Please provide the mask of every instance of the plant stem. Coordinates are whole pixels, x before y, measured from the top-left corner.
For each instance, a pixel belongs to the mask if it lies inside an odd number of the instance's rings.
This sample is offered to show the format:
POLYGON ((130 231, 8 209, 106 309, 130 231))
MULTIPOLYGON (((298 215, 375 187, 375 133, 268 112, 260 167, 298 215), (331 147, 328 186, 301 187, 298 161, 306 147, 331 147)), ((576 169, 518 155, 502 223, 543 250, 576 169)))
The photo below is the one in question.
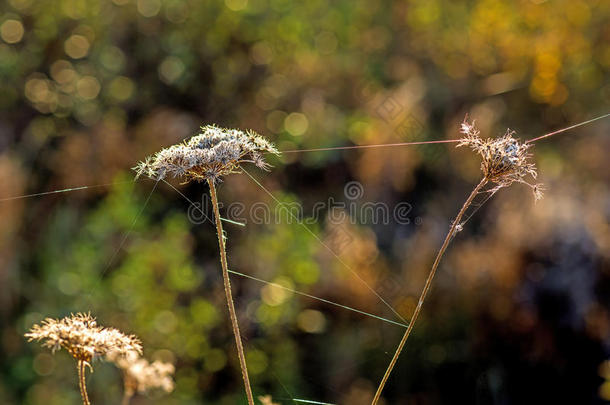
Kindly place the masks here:
POLYGON ((467 199, 453 222, 447 235, 436 257, 428 276, 409 324, 379 385, 371 405, 376 405, 380 398, 381 394, 388 379, 408 338, 412 331, 421 310, 423 303, 428 292, 439 264, 465 212, 481 189, 486 185, 487 179, 483 178, 473 190, 467 199))
POLYGON ((125 385, 123 398, 122 401, 122 405, 129 405, 134 394, 134 390, 133 390, 125 385))
POLYGON ((215 186, 213 180, 208 180, 213 207, 218 238, 224 287, 231 323, 236 343, 239 360, 247 398, 249 405, 254 405, 254 401, 249 379, 244 351, 232 295, 228 269, 222 224, 219 211, 218 202, 215 186))
POLYGON ((86 388, 85 371, 86 362, 83 360, 79 360, 77 365, 79 380, 79 387, 83 402, 83 405, 90 405, 90 403, 87 392, 86 388))
POLYGON ((123 371, 123 379, 124 393, 121 405, 129 405, 137 389, 137 382, 134 377, 131 376, 127 371, 123 371))

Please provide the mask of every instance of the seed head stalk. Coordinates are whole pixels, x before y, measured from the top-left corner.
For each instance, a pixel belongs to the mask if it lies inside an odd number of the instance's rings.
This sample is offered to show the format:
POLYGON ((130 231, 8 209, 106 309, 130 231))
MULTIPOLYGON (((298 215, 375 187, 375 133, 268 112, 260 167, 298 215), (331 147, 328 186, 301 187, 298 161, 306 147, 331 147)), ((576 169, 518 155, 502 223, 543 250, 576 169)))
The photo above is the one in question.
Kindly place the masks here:
POLYGON ((79 378, 79 387, 83 402, 83 405, 90 405, 90 403, 87 392, 86 386, 85 371, 85 366, 88 364, 83 360, 79 360, 77 363, 78 374, 79 378))
MULTIPOLYGON (((131 400, 135 394, 137 386, 137 382, 133 380, 135 379, 127 372, 129 371, 124 370, 123 373, 124 390, 121 405, 129 405, 131 402, 131 400)), ((120 365, 115 363, 116 365, 120 367, 120 365)))
POLYGON ((473 190, 467 199, 453 222, 447 235, 441 247, 438 252, 419 298, 418 302, 408 326, 381 381, 379 385, 373 400, 372 405, 376 405, 379 400, 385 385, 397 361, 399 356, 405 345, 407 340, 411 333, 421 310, 424 301, 429 290, 439 264, 461 221, 464 214, 476 196, 483 188, 487 183, 487 179, 483 178, 473 190))
POLYGON ((224 287, 232 328, 236 343, 238 356, 248 402, 249 405, 254 405, 254 401, 249 379, 243 345, 241 337, 232 295, 228 270, 222 223, 220 216, 216 190, 213 179, 207 179, 209 185, 215 218, 215 222, 217 231, 224 287))
POLYGON ((181 143, 163 149, 139 164, 134 169, 138 176, 145 175, 158 181, 169 175, 182 178, 187 182, 192 181, 208 181, 215 217, 215 223, 218 237, 220 256, 225 293, 233 332, 235 338, 242 375, 249 405, 255 405, 249 380, 243 346, 240 333, 232 296, 227 263, 223 232, 215 186, 215 182, 220 180, 225 175, 241 173, 241 163, 254 163, 259 169, 268 170, 270 166, 264 159, 264 154, 272 154, 279 155, 278 150, 264 138, 252 131, 221 128, 214 125, 202 126, 200 133, 181 143))
POLYGON ((377 405, 384 387, 411 332, 420 313, 422 306, 440 262, 450 242, 460 226, 462 218, 476 196, 489 182, 495 186, 486 192, 493 193, 516 182, 527 185, 532 189, 535 200, 542 198, 542 184, 531 184, 526 178, 528 177, 537 178, 537 172, 534 163, 530 162, 531 155, 528 151, 532 144, 518 142, 520 141, 513 137, 514 131, 508 130, 503 137, 483 139, 479 136, 480 132, 473 123, 466 120, 461 124, 460 132, 464 135, 459 141, 457 147, 468 146, 481 157, 481 169, 483 176, 481 180, 469 195, 452 224, 448 233, 436 257, 428 276, 410 322, 382 379, 371 404, 377 405))
POLYGON ((123 396, 122 403, 120 404, 125 405, 129 405, 134 394, 132 391, 125 390, 123 396))

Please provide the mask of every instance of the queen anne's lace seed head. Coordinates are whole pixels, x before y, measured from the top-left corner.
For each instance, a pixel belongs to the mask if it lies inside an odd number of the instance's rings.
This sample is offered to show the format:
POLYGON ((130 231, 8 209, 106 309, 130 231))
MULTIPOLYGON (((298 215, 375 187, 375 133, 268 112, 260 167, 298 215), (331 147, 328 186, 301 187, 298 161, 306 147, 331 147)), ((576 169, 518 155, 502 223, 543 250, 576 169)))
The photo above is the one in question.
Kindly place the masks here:
POLYGON ((461 132, 464 136, 460 140, 457 146, 468 146, 482 157, 481 169, 486 179, 496 184, 496 189, 509 186, 514 182, 523 183, 531 187, 536 200, 542 198, 542 185, 529 183, 526 179, 528 175, 536 180, 537 174, 535 164, 530 162, 531 155, 528 151, 532 144, 520 143, 518 139, 514 138, 515 131, 508 130, 503 137, 483 139, 479 136, 480 131, 474 126, 474 122, 470 123, 465 120, 461 125, 461 132))
POLYGON ((122 357, 127 356, 131 353, 141 353, 142 349, 141 343, 138 338, 132 335, 126 335, 113 328, 106 328, 98 326, 94 318, 89 314, 77 313, 59 320, 47 318, 39 325, 34 325, 29 332, 25 334, 29 341, 43 341, 43 346, 50 348, 54 351, 63 347, 76 359, 90 364, 92 360, 112 353, 116 356, 122 357))
POLYGON ((159 361, 150 362, 133 352, 126 356, 119 356, 112 354, 108 356, 108 360, 113 362, 116 366, 123 370, 125 388, 131 396, 136 392, 145 393, 155 390, 161 390, 169 393, 173 391, 174 387, 174 382, 172 378, 176 368, 171 364, 159 361))
POLYGON ((263 396, 259 396, 258 398, 261 404, 262 405, 280 405, 274 402, 273 401, 271 395, 265 395, 263 396))
POLYGON ((134 169, 138 176, 145 175, 156 180, 160 180, 170 175, 183 178, 187 181, 194 180, 209 180, 216 181, 222 176, 240 171, 240 163, 250 162, 262 169, 267 170, 269 166, 262 157, 265 152, 279 155, 278 150, 268 141, 254 132, 220 128, 212 125, 201 127, 201 133, 179 144, 163 149, 139 164, 134 169))

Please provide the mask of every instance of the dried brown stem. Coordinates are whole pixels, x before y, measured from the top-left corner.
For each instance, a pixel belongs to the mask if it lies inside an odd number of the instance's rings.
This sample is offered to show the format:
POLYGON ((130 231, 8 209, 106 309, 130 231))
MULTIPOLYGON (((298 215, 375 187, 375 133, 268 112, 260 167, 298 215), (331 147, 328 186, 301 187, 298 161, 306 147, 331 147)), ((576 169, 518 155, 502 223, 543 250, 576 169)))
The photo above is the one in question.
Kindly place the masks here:
POLYGON ((85 368, 87 364, 84 360, 79 360, 77 364, 78 373, 79 379, 79 387, 83 402, 83 405, 90 405, 90 403, 87 392, 86 387, 85 372, 85 368))
POLYGON ((254 405, 254 401, 249 379, 244 351, 232 295, 227 262, 222 223, 219 211, 218 202, 215 185, 213 180, 209 179, 208 182, 210 189, 211 198, 213 206, 218 237, 220 256, 225 293, 232 327, 235 338, 239 360, 247 398, 249 405, 254 405))
POLYGON ((126 390, 124 393, 124 395, 122 401, 122 405, 129 405, 131 400, 131 397, 134 395, 130 395, 126 390))
POLYGON ((410 322, 406 331, 403 336, 387 369, 379 385, 371 405, 376 405, 380 398, 386 383, 396 363, 401 352, 402 351, 420 313, 423 303, 428 292, 439 264, 464 214, 476 196, 486 184, 488 180, 484 177, 477 186, 473 190, 467 199, 453 222, 449 231, 437 255, 430 271, 410 322))
POLYGON ((129 405, 131 401, 131 399, 134 395, 135 394, 135 390, 133 387, 134 383, 131 379, 128 374, 124 372, 124 394, 122 400, 122 405, 129 405))

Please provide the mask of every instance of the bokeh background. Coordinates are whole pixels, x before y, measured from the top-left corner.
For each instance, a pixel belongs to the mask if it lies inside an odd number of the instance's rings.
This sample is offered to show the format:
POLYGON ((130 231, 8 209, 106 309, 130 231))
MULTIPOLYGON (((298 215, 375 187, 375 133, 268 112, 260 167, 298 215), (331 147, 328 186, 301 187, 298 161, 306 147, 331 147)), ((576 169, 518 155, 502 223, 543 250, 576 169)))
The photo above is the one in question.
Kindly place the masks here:
MULTIPOLYGON (((196 133, 200 124, 255 129, 285 150, 457 138, 465 114, 476 120, 484 136, 498 136, 510 126, 523 140, 606 113, 610 104, 610 3, 605 1, 411 0, 306 0, 1 0, 0 15, 0 404, 78 404, 79 398, 74 363, 64 350, 53 354, 22 338, 27 329, 47 316, 56 317, 88 310, 102 323, 140 336, 147 356, 176 364, 176 390, 170 395, 137 396, 133 404, 244 404, 242 385, 226 314, 214 227, 189 218, 189 202, 161 183, 143 206, 154 185, 150 180, 133 181, 132 167, 147 155, 196 133), (18 199, 11 197, 81 186, 97 186, 77 191, 18 199)), ((384 393, 386 404, 600 404, 610 401, 610 200, 608 160, 610 122, 603 120, 535 143, 535 160, 547 191, 544 199, 535 204, 528 188, 517 185, 502 191, 478 210, 450 246, 413 334, 384 393)), ((395 316, 342 263, 347 264, 408 320, 432 260, 461 204, 480 177, 478 156, 448 144, 285 154, 269 173, 248 169, 278 200, 302 203, 306 213, 319 201, 348 202, 343 187, 354 180, 365 190, 356 202, 410 203, 409 223, 374 224, 359 216, 340 224, 322 215, 306 228, 286 220, 240 226, 226 224, 231 269, 391 319, 395 316)), ((345 404, 368 404, 403 331, 401 327, 237 276, 232 279, 255 394, 269 394, 282 405, 294 398, 345 404)), ((119 371, 101 361, 87 380, 93 404, 118 403, 122 391, 119 371)), ((222 202, 276 205, 247 175, 232 175, 218 187, 222 202)), ((205 202, 205 184, 173 185, 194 202, 205 202)))

